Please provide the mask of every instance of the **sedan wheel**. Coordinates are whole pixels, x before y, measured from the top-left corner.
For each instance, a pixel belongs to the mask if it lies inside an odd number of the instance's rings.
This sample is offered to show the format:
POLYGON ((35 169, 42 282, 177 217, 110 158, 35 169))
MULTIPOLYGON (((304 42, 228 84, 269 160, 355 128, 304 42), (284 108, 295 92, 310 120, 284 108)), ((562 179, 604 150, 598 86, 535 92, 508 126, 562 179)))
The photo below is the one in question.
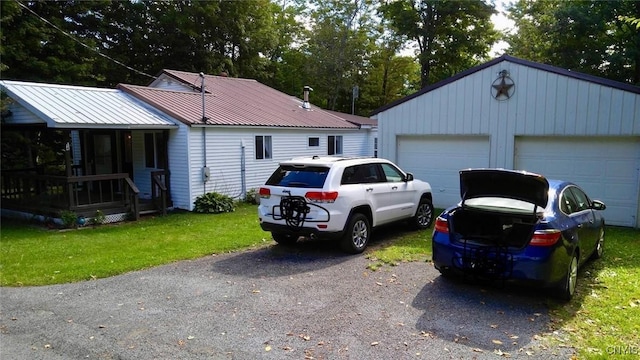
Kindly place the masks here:
POLYGON ((575 292, 577 283, 578 271, 578 257, 574 254, 569 265, 567 273, 561 293, 561 297, 565 300, 569 301, 573 296, 575 292))
POLYGON ((363 252, 368 243, 370 235, 370 227, 368 219, 363 215, 359 213, 355 213, 351 218, 341 243, 343 250, 354 254, 363 252))
POLYGON ((604 250, 605 233, 605 229, 601 227, 599 234, 599 236, 594 253, 592 254, 592 258, 595 259, 599 259, 603 256, 604 250))

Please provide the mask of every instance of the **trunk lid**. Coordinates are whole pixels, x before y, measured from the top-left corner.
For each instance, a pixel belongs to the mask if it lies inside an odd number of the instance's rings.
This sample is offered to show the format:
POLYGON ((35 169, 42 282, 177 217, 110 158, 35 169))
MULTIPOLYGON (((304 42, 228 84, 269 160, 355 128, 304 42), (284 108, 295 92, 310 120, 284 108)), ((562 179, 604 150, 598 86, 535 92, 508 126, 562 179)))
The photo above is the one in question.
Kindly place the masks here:
POLYGON ((468 169, 460 171, 460 186, 461 196, 463 203, 470 199, 484 197, 507 198, 528 202, 545 209, 548 199, 549 183, 545 177, 541 175, 524 171, 520 171, 501 169, 468 169))

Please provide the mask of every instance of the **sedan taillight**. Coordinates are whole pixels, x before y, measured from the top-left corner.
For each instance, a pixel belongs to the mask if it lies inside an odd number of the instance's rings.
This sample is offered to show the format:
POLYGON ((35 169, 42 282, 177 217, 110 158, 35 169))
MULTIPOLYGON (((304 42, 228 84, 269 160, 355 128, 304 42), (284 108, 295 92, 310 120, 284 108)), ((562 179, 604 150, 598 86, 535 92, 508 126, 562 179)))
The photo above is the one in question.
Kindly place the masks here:
POLYGON ((545 230, 537 230, 535 231, 529 245, 535 246, 539 246, 546 247, 551 246, 558 242, 561 237, 561 231, 556 229, 549 229, 545 230))
POLYGON ((260 198, 269 199, 271 194, 270 191, 270 189, 261 187, 259 190, 259 194, 260 198))
POLYGON ((449 232, 448 223, 447 219, 441 217, 437 217, 435 222, 434 229, 435 232, 445 233, 445 234, 449 232))

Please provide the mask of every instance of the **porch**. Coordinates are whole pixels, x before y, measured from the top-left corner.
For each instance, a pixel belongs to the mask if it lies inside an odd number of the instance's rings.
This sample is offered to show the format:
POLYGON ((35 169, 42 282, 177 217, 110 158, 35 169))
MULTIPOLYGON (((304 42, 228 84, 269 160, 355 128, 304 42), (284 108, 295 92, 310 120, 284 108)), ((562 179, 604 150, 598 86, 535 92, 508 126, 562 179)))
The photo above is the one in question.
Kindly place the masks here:
POLYGON ((114 222, 126 220, 138 220, 141 215, 152 213, 166 214, 167 207, 171 206, 166 185, 168 178, 167 171, 161 170, 152 172, 151 177, 152 188, 151 199, 139 199, 140 191, 127 173, 123 173, 77 176, 40 175, 33 171, 3 171, 1 175, 0 193, 3 209, 33 216, 40 216, 46 219, 59 219, 64 212, 72 212, 79 217, 93 219, 98 211, 105 215, 106 222, 114 222))

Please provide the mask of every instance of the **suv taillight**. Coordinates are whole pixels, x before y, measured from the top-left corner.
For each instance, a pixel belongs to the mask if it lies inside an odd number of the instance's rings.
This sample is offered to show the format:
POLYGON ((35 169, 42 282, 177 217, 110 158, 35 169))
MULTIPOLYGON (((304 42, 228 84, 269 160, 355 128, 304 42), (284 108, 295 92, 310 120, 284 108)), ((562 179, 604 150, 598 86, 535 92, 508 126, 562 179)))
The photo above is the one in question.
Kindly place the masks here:
POLYGON ((560 230, 554 229, 550 229, 546 230, 537 230, 535 231, 529 245, 536 246, 551 246, 558 242, 561 237, 561 233, 560 230))
POLYGON ((305 194, 305 198, 309 200, 310 202, 325 203, 334 203, 338 196, 338 192, 320 192, 312 191, 305 194))
POLYGON ((439 216, 436 219, 434 227, 434 232, 447 233, 449 232, 447 219, 443 218, 439 216))
POLYGON ((270 191, 270 189, 261 187, 259 190, 259 194, 260 198, 269 199, 271 194, 270 191))

